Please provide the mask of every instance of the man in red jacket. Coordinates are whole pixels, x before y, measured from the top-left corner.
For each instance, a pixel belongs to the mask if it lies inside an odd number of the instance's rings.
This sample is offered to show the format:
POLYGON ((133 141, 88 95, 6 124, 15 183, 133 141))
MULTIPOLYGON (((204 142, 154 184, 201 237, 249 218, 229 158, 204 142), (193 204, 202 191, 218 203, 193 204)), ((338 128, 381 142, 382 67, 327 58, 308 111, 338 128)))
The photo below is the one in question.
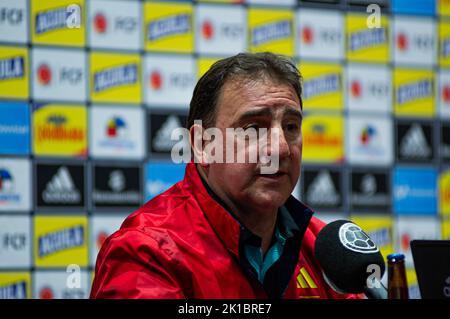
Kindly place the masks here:
POLYGON ((187 126, 190 131, 192 161, 187 165, 185 178, 165 192, 148 202, 125 220, 120 230, 107 239, 98 256, 91 298, 353 298, 358 296, 335 293, 323 279, 322 271, 314 257, 315 238, 324 224, 313 216, 312 210, 290 195, 300 176, 302 148, 301 125, 302 121, 301 76, 293 63, 282 57, 269 53, 244 53, 216 62, 197 84, 191 102, 187 126), (225 135, 228 128, 258 131, 257 142, 275 131, 276 140, 267 142, 265 156, 260 153, 257 161, 249 161, 256 148, 255 141, 246 136, 237 137, 231 146, 242 146, 239 150, 234 147, 210 147, 216 139, 195 139, 212 126, 225 135), (274 171, 263 172, 271 163, 261 160, 264 156, 277 164, 274 171), (225 159, 231 153, 233 162, 215 160, 220 151, 225 159), (246 160, 240 163, 234 156, 237 151, 243 152, 246 160))

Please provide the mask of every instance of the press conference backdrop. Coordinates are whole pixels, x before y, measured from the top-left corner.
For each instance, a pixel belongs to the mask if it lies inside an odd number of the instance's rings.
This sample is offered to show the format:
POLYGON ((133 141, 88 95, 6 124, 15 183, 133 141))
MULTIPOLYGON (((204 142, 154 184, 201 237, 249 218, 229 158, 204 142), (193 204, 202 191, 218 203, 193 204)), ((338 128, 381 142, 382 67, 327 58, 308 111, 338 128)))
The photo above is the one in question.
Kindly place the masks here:
POLYGON ((0 0, 0 298, 88 298, 97 252, 105 238, 119 227, 124 218, 139 206, 183 178, 184 167, 170 161, 171 130, 184 125, 192 92, 198 78, 216 59, 245 51, 271 51, 295 58, 304 77, 304 146, 302 176, 294 194, 315 209, 325 221, 348 217, 363 227, 381 248, 384 256, 393 251, 406 252, 411 297, 419 296, 409 245, 412 238, 450 239, 450 1, 401 0, 393 1, 313 1, 273 0, 169 2, 121 0, 0 0), (368 29, 366 5, 377 2, 382 8, 379 27, 368 29))

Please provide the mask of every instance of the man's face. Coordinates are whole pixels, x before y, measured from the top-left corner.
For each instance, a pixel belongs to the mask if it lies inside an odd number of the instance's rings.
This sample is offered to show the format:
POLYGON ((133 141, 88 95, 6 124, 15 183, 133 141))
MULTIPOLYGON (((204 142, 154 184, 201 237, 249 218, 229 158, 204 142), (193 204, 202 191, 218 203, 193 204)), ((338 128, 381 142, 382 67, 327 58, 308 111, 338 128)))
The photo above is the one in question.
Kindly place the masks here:
POLYGON ((269 80, 247 81, 231 80, 224 84, 218 101, 216 121, 215 126, 222 131, 223 135, 226 139, 226 128, 240 128, 244 129, 253 128, 258 131, 261 127, 267 129, 268 135, 278 130, 278 145, 269 141, 267 152, 270 156, 278 156, 279 162, 279 167, 275 174, 261 174, 261 159, 258 155, 257 163, 249 163, 249 152, 257 152, 258 148, 250 143, 246 143, 243 150, 236 150, 237 144, 235 143, 234 152, 244 151, 247 159, 245 163, 213 163, 208 166, 208 180, 213 189, 223 198, 231 202, 236 206, 243 209, 273 210, 281 206, 289 196, 294 188, 299 178, 302 152, 302 141, 301 128, 302 112, 299 99, 294 89, 290 85, 276 83, 269 80))

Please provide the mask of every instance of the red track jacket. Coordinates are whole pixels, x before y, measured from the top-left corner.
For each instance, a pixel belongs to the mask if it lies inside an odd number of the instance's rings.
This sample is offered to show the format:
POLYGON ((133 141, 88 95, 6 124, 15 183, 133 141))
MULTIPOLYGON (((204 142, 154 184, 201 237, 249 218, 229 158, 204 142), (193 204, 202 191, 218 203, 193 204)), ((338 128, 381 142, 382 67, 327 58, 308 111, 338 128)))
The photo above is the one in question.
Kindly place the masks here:
MULTIPOLYGON (((103 245, 97 258, 94 281, 91 292, 91 298, 227 298, 241 299, 266 298, 269 297, 261 283, 244 271, 239 261, 241 257, 239 243, 241 228, 238 222, 216 201, 210 196, 201 179, 194 164, 188 163, 185 178, 168 190, 147 203, 127 218, 119 230, 108 238, 103 245)), ((283 298, 358 298, 358 295, 349 295, 337 294, 327 285, 322 276, 321 269, 314 257, 314 245, 317 234, 325 224, 313 216, 304 232, 298 262, 284 291, 283 298)), ((296 201, 304 210, 308 208, 296 201)))

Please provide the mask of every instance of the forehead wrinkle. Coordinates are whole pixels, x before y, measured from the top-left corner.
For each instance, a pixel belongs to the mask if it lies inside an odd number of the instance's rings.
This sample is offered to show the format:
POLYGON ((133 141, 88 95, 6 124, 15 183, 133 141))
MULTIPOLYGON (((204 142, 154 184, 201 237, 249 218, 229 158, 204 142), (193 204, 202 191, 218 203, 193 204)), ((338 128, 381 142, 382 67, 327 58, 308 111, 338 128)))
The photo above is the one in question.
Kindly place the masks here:
POLYGON ((251 88, 258 84, 261 84, 261 82, 253 81, 253 83, 243 83, 243 85, 236 85, 227 89, 233 90, 232 98, 244 96, 248 98, 247 102, 251 103, 258 102, 255 106, 270 106, 268 107, 288 105, 292 106, 294 102, 299 105, 299 100, 293 89, 289 86, 284 84, 279 84, 269 85, 262 83, 265 87, 265 90, 259 94, 255 94, 255 91, 251 88))
POLYGON ((257 117, 264 117, 277 118, 278 116, 282 118, 289 116, 294 116, 300 119, 303 117, 302 112, 290 106, 281 106, 278 108, 264 106, 262 107, 255 107, 240 114, 238 118, 234 119, 233 123, 237 123, 240 122, 257 117))
MULTIPOLYGON (((241 116, 239 111, 244 107, 251 107, 252 109, 263 108, 270 108, 273 117, 280 107, 280 111, 287 107, 296 109, 301 107, 298 97, 293 88, 286 84, 268 80, 252 79, 229 79, 223 86, 219 96, 218 103, 219 109, 217 114, 230 114, 232 109, 233 113, 230 117, 232 123, 236 122, 241 116), (252 88, 259 85, 263 86, 264 90, 253 90, 252 88), (242 104, 238 109, 231 106, 241 102, 242 104), (226 95, 226 100, 223 99, 226 95)), ((220 121, 221 116, 218 116, 216 124, 226 121, 223 117, 220 121)))

